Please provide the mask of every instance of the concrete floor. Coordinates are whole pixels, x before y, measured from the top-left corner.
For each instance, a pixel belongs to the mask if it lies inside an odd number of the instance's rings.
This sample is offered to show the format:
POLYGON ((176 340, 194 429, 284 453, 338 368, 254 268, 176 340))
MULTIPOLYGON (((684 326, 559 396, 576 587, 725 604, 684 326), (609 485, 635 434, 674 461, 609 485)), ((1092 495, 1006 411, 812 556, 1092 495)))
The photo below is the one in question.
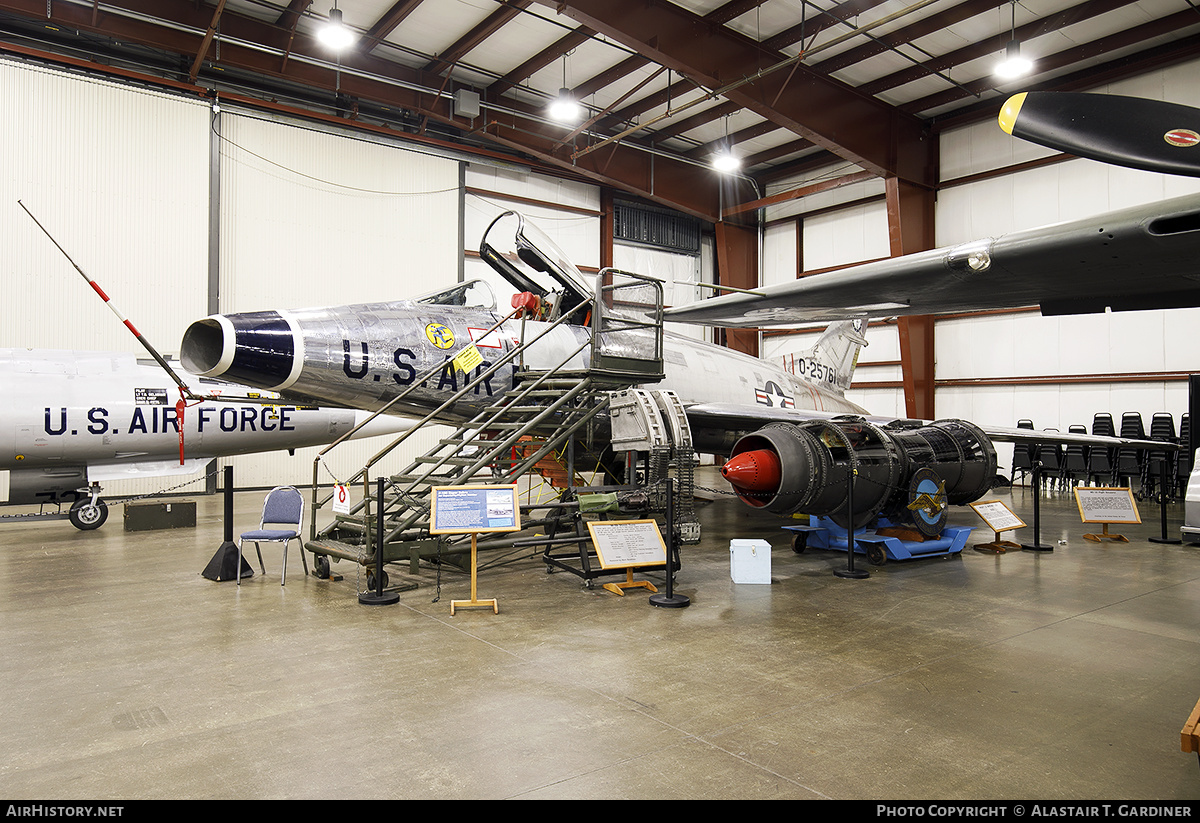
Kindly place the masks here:
MULTIPOLYGON (((703 508, 704 542, 685 549, 676 591, 692 599, 687 609, 655 609, 642 591, 620 597, 527 558, 480 575, 479 597, 497 597, 501 611, 449 610, 449 600, 470 597, 468 578, 444 573, 439 602, 432 571, 395 606, 360 605, 353 565, 339 564, 340 584, 304 577, 294 544, 286 587, 279 586, 280 552, 265 546, 268 573, 237 585, 200 576, 222 540, 222 500, 199 496, 196 529, 125 533, 120 505, 102 530, 84 533, 60 522, 0 527, 0 603, 4 627, 0 665, 6 705, 0 795, 10 799, 324 798, 1200 799, 1200 765, 1179 747, 1179 731, 1200 696, 1200 546, 1148 543, 1159 531, 1156 508, 1142 503, 1143 526, 1114 529, 1133 538, 1129 545, 1088 543, 1070 494, 1046 496, 1040 525, 1050 553, 981 554, 969 548, 952 557, 868 566, 868 580, 841 580, 846 554, 811 550, 795 555, 780 522, 723 497, 703 508), (772 546, 772 585, 735 584, 730 580, 729 538, 767 538, 772 546)), ((236 530, 256 527, 262 492, 237 494, 236 530)), ((1021 488, 996 495, 1032 524, 1032 496, 1021 488)), ((959 509, 951 524, 982 526, 972 511, 959 509)), ((1033 527, 1014 534, 1029 543, 1033 527)))

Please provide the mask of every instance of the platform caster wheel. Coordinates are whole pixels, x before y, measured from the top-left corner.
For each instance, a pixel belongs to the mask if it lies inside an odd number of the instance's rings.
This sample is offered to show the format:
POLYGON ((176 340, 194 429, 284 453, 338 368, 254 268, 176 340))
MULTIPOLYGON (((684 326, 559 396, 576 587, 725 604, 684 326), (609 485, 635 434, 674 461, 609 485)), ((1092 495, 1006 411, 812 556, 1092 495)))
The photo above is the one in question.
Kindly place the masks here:
MULTIPOLYGON (((369 591, 373 591, 377 589, 376 580, 376 575, 372 572, 367 573, 367 588, 369 591)), ((386 571, 383 571, 381 576, 382 584, 382 588, 386 588, 389 584, 389 577, 386 571)))
POLYGON ((805 552, 807 547, 807 540, 808 536, 806 532, 796 532, 792 541, 792 549, 794 553, 801 554, 805 552))
POLYGON ((880 566, 886 562, 887 558, 886 551, 882 546, 876 545, 868 545, 866 549, 866 555, 869 563, 873 565, 880 566))
POLYGON ((97 500, 95 504, 88 500, 81 500, 74 503, 69 510, 69 522, 79 530, 93 530, 99 528, 108 518, 108 508, 104 500, 97 500))
POLYGON ((331 574, 330 567, 330 562, 327 556, 320 555, 316 557, 314 561, 313 572, 313 576, 319 579, 328 580, 331 574))

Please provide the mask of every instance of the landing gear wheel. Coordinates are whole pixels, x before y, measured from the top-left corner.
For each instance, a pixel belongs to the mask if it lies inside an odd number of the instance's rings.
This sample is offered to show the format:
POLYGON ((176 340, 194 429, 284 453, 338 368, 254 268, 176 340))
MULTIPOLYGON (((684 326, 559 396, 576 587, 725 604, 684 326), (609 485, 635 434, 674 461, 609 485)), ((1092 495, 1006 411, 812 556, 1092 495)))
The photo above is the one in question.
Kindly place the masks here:
POLYGON ((882 545, 876 544, 867 544, 866 549, 866 554, 868 562, 873 565, 880 566, 886 563, 887 557, 886 550, 882 545))
POLYGON ((76 501, 69 510, 69 520, 77 529, 86 531, 97 529, 106 522, 108 515, 108 506, 103 500, 97 499, 94 504, 90 499, 76 501))
POLYGON ((807 547, 807 540, 808 536, 807 532, 795 532, 792 543, 792 549, 794 553, 799 554, 804 553, 807 547))

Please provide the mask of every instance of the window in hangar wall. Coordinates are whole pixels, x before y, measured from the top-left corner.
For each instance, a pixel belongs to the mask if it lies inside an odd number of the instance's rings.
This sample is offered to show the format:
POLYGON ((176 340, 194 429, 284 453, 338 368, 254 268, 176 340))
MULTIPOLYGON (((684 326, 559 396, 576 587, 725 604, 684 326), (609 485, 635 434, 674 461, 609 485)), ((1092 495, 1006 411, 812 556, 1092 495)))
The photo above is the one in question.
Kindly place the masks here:
POLYGON ((660 279, 664 285, 664 303, 669 306, 689 303, 703 296, 697 284, 701 274, 701 220, 670 210, 618 200, 614 202, 613 232, 614 236, 613 265, 617 269, 660 279))

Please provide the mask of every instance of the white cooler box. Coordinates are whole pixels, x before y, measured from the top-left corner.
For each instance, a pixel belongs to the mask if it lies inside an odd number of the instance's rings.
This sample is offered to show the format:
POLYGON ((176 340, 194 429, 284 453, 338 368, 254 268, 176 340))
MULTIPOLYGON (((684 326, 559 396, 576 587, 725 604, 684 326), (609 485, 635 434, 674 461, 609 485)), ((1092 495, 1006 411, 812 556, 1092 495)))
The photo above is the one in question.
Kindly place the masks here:
POLYGON ((732 539, 730 545, 731 577, 735 583, 754 584, 771 584, 771 548, 767 541, 759 539, 732 539))

